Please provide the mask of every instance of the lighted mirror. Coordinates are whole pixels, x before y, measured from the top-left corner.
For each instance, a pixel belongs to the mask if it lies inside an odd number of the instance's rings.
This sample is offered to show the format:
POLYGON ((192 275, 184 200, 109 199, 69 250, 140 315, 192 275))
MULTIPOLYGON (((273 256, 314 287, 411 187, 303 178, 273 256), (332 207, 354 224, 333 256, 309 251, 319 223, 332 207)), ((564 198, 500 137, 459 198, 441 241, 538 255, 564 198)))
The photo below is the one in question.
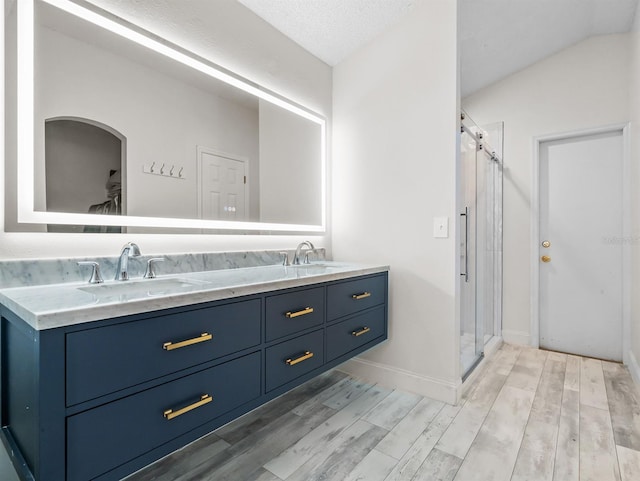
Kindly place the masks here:
MULTIPOLYGON (((84 2, 63 0, 23 0, 14 3, 7 24, 7 71, 14 69, 18 75, 7 83, 9 100, 12 86, 17 90, 16 102, 17 132, 7 131, 8 142, 15 138, 17 223, 39 225, 48 231, 98 232, 143 231, 150 228, 182 228, 220 231, 321 232, 325 230, 325 121, 321 116, 285 99, 84 2), (15 49, 11 48, 11 29, 15 29, 15 49)), ((7 191, 11 191, 11 167, 7 168, 7 191)), ((8 195, 7 207, 14 207, 8 195)))

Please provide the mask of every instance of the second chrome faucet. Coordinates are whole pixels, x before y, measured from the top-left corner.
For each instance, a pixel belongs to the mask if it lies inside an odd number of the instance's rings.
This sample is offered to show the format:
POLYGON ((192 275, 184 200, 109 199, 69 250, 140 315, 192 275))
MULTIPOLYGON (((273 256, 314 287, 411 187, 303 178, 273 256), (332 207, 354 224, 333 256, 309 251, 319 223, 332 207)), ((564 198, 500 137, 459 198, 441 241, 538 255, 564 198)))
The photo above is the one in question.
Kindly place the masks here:
MULTIPOLYGON (((141 253, 139 246, 133 242, 129 242, 123 246, 116 266, 115 281, 125 281, 129 280, 129 257, 139 257, 141 253)), ((92 271, 91 276, 88 282, 91 284, 96 284, 104 282, 101 276, 99 263, 94 261, 80 261, 76 263, 81 266, 92 266, 92 271)), ((147 267, 143 277, 146 279, 152 279, 157 276, 155 268, 155 264, 166 259, 163 257, 154 257, 147 260, 147 267)))
POLYGON ((300 257, 302 252, 302 248, 306 246, 309 248, 306 252, 306 254, 304 258, 304 262, 308 264, 309 263, 308 256, 309 253, 315 251, 315 246, 309 241, 307 240, 302 242, 297 246, 292 263, 294 265, 301 265, 300 257))
POLYGON ((118 262, 115 276, 115 280, 125 281, 129 279, 128 270, 128 257, 137 257, 141 255, 138 245, 132 242, 129 242, 123 246, 118 262))

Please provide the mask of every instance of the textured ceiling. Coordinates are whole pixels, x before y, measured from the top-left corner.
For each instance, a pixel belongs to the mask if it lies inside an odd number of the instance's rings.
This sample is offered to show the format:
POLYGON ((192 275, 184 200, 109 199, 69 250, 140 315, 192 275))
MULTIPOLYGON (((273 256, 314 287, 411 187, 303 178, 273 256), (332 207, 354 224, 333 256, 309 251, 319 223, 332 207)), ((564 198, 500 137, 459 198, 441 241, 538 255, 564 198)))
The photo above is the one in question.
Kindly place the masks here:
POLYGON ((334 66, 360 47, 368 42, 391 25, 402 16, 411 10, 418 0, 237 0, 252 11, 327 64, 334 66))
MULTIPOLYGON (((626 32, 631 27, 638 0, 459 0, 459 35, 461 54, 461 92, 463 97, 586 38, 595 35, 626 32)), ((411 10, 416 4, 435 0, 237 0, 307 50, 331 66, 336 65, 354 51, 374 38, 411 10)))

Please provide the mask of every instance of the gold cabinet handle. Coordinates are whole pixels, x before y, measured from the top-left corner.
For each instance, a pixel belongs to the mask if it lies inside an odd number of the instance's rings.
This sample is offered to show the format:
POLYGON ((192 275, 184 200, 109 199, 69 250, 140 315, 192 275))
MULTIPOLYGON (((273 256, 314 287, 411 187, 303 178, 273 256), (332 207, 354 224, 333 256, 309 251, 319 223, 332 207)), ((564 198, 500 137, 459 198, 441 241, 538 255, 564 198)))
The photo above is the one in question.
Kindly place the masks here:
POLYGON ((370 330, 370 328, 365 326, 361 330, 357 331, 352 331, 352 333, 351 334, 356 337, 358 337, 369 332, 370 330))
POLYGON ((301 356, 295 359, 287 359, 285 362, 287 365, 292 366, 311 358, 314 356, 314 353, 309 351, 305 351, 304 355, 301 356))
POLYGON ((294 312, 288 311, 290 312, 286 312, 285 316, 288 318, 293 318, 304 315, 309 314, 314 312, 314 309, 311 307, 306 307, 306 308, 299 311, 294 312))
POLYGON ((551 261, 551 257, 549 256, 543 255, 541 258, 542 262, 547 263, 551 261))
POLYGON ((353 299, 358 300, 370 297, 372 293, 364 291, 366 292, 364 292, 360 294, 356 294, 352 295, 352 297, 353 299))
POLYGON ((213 399, 209 394, 205 394, 200 397, 200 400, 192 404, 182 408, 175 411, 171 409, 165 410, 163 414, 166 420, 170 420, 213 401, 213 399))
POLYGON ((175 343, 171 342, 165 342, 163 345, 163 349, 169 351, 181 348, 195 344, 211 340, 213 335, 205 332, 198 337, 179 342, 175 343))

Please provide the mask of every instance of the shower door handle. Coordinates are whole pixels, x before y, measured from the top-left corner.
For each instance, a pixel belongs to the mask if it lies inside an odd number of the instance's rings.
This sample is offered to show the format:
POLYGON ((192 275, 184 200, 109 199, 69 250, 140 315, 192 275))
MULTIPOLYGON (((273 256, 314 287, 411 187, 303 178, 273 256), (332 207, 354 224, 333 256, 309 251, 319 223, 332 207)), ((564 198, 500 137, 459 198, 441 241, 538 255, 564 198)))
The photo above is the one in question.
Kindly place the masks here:
POLYGON ((459 274, 465 278, 465 282, 469 282, 468 263, 468 226, 469 208, 465 207, 465 212, 460 214, 461 220, 464 220, 464 235, 463 239, 464 241, 463 248, 464 256, 463 271, 459 274))

